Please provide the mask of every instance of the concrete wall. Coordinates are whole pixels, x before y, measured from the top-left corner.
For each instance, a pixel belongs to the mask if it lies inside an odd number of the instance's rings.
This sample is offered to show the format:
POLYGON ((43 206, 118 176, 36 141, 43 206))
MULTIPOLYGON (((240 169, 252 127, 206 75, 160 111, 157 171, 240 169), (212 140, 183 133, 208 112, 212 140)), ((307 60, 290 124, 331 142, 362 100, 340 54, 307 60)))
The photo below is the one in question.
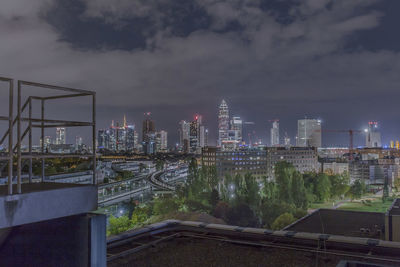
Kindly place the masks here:
POLYGON ((31 223, 89 212, 97 209, 97 187, 92 185, 62 187, 62 184, 54 185, 52 186, 58 186, 61 188, 13 195, 10 196, 6 195, 0 196, 0 229, 24 224, 31 223))
POLYGON ((101 267, 106 266, 106 219, 105 215, 93 214, 83 214, 35 223, 15 227, 11 228, 11 232, 0 248, 0 266, 88 266, 95 266, 101 267))
POLYGON ((389 215, 387 214, 385 218, 385 226, 386 230, 385 235, 387 241, 393 241, 400 242, 400 215, 389 215))

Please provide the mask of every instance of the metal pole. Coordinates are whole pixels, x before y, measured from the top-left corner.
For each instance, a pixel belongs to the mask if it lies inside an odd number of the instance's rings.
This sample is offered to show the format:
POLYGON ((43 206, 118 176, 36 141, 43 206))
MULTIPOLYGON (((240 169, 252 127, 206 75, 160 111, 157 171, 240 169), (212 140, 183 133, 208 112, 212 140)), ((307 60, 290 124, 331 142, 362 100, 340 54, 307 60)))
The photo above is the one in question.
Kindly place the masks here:
POLYGON ((9 89, 9 126, 8 137, 9 141, 8 148, 9 152, 8 181, 8 195, 12 195, 13 188, 12 188, 13 168, 13 87, 14 81, 10 79, 9 84, 10 84, 9 89))
MULTIPOLYGON (((45 151, 44 150, 44 101, 42 98, 41 103, 41 138, 41 151, 42 155, 43 155, 45 151)), ((44 182, 45 176, 45 159, 43 156, 42 160, 42 173, 41 182, 44 182)))
POLYGON ((19 80, 18 83, 18 90, 17 109, 17 193, 21 195, 21 85, 19 80))
MULTIPOLYGON (((32 100, 30 96, 29 98, 29 155, 32 156, 32 121, 30 120, 32 116, 32 100)), ((29 183, 32 183, 32 157, 30 157, 29 160, 29 183)))
POLYGON ((93 122, 92 129, 92 140, 93 164, 93 184, 97 184, 96 173, 96 94, 94 93, 92 97, 92 124, 93 122))

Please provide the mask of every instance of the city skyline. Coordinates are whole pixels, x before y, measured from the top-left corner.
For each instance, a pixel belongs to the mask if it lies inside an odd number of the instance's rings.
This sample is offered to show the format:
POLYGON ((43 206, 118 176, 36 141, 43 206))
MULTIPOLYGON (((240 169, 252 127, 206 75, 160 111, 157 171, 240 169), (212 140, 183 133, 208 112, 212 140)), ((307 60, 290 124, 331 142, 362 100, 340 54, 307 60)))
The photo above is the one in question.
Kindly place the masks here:
MULTIPOLYGON (((212 2, 185 1, 181 4, 168 0, 162 8, 153 2, 140 4, 146 12, 137 15, 124 0, 109 4, 75 0, 65 5, 59 1, 4 1, 1 13, 2 24, 9 26, 0 28, 2 39, 1 59, 8 64, 0 64, 1 75, 54 84, 61 84, 84 89, 94 89, 98 92, 97 109, 99 127, 106 127, 113 118, 126 114, 139 124, 143 111, 151 110, 159 126, 171 133, 170 140, 177 140, 176 123, 182 119, 190 119, 192 114, 201 113, 208 122, 210 132, 216 132, 215 109, 224 97, 244 121, 254 121, 257 135, 268 141, 268 119, 280 118, 282 132, 287 131, 293 143, 297 120, 305 117, 322 118, 325 127, 333 129, 365 129, 367 121, 378 121, 383 129, 382 138, 385 144, 400 138, 400 129, 394 108, 399 97, 398 83, 400 38, 391 34, 400 20, 394 10, 398 10, 400 3, 396 1, 337 1, 333 4, 328 1, 258 1, 249 9, 245 3, 236 6, 229 2, 223 2, 225 9, 233 11, 223 16, 218 15, 217 8, 212 2), (170 20, 164 21, 158 16, 165 11, 171 12, 170 20), (23 61, 9 56, 16 54, 25 54, 23 61), (38 62, 33 71, 25 62, 38 62), (89 31, 91 35, 81 35, 81 31, 89 31), (178 13, 180 5, 187 11, 178 13), (17 30, 9 32, 10 27, 17 30)), ((345 136, 326 136, 323 141, 329 144, 346 143, 345 136)), ((216 143, 215 135, 210 133, 210 143, 216 143)), ((78 108, 70 113, 77 114, 82 110, 78 108)), ((362 144, 364 140, 354 140, 362 144)))

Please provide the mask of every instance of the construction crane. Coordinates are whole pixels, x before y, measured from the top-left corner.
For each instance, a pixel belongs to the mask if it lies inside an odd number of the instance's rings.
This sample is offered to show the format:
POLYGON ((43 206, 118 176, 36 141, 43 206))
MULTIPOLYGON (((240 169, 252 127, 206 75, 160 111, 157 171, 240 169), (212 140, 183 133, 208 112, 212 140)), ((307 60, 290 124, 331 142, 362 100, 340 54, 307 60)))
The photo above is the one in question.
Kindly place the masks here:
POLYGON ((320 132, 337 133, 348 133, 349 135, 349 160, 353 160, 354 145, 353 140, 354 133, 363 133, 363 131, 359 130, 351 130, 353 129, 345 130, 327 130, 323 129, 325 130, 316 130, 316 132, 320 132))

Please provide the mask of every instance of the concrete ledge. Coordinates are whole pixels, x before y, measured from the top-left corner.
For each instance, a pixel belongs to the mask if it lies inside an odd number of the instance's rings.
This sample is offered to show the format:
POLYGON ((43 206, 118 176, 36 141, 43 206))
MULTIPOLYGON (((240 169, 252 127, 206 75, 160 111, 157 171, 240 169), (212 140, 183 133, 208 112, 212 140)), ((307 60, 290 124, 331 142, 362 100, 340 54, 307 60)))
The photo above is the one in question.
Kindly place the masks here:
POLYGON ((22 190, 23 194, 9 195, 0 194, 0 229, 3 228, 16 226, 31 223, 59 218, 74 215, 90 212, 97 209, 97 186, 93 185, 81 185, 54 183, 42 183, 38 184, 23 184, 22 190))

